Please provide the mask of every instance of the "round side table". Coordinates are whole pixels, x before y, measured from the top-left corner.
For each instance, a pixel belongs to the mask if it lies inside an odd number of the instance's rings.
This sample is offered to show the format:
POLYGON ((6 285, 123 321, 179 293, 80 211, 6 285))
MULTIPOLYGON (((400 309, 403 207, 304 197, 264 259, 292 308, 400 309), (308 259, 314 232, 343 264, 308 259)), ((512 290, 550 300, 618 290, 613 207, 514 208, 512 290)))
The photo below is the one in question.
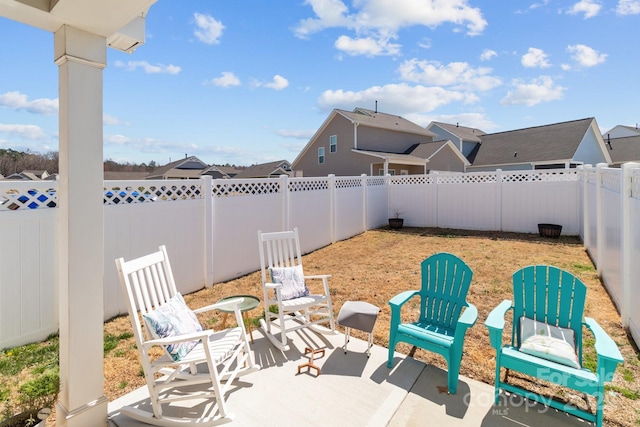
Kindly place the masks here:
MULTIPOLYGON (((253 343, 252 330, 248 315, 248 311, 255 309, 260 304, 260 300, 256 297, 252 295, 230 295, 232 296, 224 297, 216 302, 221 302, 233 299, 243 298, 243 300, 238 306, 243 317, 247 331, 249 332, 251 343, 253 343)), ((219 311, 223 312, 222 329, 226 329, 226 323, 228 315, 234 311, 232 308, 218 308, 219 311)))

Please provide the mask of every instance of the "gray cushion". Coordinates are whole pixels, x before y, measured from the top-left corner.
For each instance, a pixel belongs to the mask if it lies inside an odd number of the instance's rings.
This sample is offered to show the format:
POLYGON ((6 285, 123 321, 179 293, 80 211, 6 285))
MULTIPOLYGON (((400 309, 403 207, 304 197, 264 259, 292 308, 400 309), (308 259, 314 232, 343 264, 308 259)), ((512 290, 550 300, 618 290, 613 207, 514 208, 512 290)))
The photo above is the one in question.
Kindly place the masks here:
POLYGON ((580 365, 576 352, 575 338, 573 329, 564 328, 531 319, 523 316, 520 319, 521 340, 520 351, 532 355, 579 369, 580 365))

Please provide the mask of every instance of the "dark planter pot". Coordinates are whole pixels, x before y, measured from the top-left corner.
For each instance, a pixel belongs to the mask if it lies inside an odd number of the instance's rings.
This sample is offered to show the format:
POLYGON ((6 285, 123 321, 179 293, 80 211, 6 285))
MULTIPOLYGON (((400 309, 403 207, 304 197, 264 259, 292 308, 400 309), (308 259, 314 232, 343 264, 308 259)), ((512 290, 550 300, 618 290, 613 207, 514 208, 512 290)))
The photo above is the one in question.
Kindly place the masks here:
POLYGON ((403 218, 389 218, 389 227, 392 229, 402 229, 404 220, 403 218))
POLYGON ((561 225, 553 224, 538 224, 538 228, 540 236, 543 237, 555 238, 559 238, 561 233, 562 227, 561 225))

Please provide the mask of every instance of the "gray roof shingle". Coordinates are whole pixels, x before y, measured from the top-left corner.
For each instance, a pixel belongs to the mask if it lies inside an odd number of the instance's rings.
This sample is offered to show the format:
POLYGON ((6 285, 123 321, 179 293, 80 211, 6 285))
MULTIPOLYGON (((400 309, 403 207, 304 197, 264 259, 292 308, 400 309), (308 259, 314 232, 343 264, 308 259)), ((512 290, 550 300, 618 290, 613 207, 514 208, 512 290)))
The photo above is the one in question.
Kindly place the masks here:
POLYGON ((577 149, 594 118, 586 118, 577 120, 541 126, 483 135, 481 144, 473 161, 473 166, 483 166, 539 162, 572 159, 577 149))

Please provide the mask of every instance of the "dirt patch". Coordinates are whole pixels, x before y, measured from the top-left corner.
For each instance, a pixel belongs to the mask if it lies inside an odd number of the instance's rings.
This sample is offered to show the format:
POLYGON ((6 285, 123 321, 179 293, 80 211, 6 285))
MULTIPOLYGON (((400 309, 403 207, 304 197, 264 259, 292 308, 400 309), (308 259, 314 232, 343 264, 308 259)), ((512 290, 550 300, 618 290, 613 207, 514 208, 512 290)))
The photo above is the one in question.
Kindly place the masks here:
MULTIPOLYGON (((619 314, 602 284, 591 261, 578 238, 562 236, 558 239, 550 239, 531 234, 502 233, 420 228, 405 228, 396 232, 383 227, 328 246, 304 256, 305 274, 331 273, 330 287, 335 315, 346 300, 361 300, 377 305, 381 310, 374 331, 375 344, 386 347, 388 343, 390 313, 388 300, 401 291, 420 288, 420 262, 436 252, 450 252, 462 258, 473 270, 474 274, 468 300, 478 308, 478 322, 467 332, 461 375, 493 385, 495 366, 495 352, 490 345, 487 329, 483 324, 489 312, 505 299, 511 299, 511 274, 526 265, 549 264, 568 270, 580 278, 588 287, 585 315, 596 319, 618 345, 626 361, 618 369, 605 398, 605 426, 640 426, 640 366, 638 351, 622 326, 619 314)), ((105 394, 111 401, 145 384, 134 343, 131 338, 122 341, 105 356, 105 394)), ((202 307, 231 294, 252 294, 263 300, 259 271, 185 296, 186 302, 193 308, 202 307)), ((583 400, 571 390, 543 384, 524 378, 516 380, 531 390, 585 407, 583 400)), ((105 323, 105 333, 118 336, 132 330, 128 317, 121 317, 105 323)), ((413 357, 445 369, 445 360, 440 356, 418 349, 413 357)), ((218 328, 222 317, 214 312, 200 318, 204 326, 218 328)), ((261 317, 262 306, 250 313, 253 323, 261 317)), ((399 344, 397 351, 408 354, 409 346, 399 344)), ((352 331, 353 335, 363 339, 367 338, 364 333, 352 331)))

